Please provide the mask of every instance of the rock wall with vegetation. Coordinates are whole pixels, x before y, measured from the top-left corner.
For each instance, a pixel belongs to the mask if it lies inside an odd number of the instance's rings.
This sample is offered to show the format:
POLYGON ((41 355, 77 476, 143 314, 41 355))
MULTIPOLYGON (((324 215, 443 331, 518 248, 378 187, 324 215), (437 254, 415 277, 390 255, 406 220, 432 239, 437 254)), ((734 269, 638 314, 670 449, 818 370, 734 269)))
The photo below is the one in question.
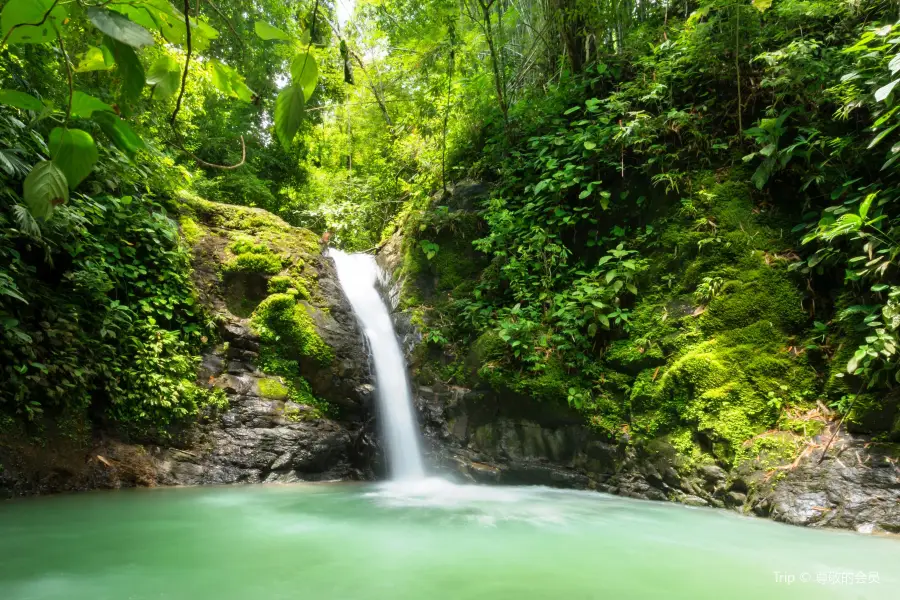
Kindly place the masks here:
MULTIPOLYGON (((371 386, 366 350, 351 310, 341 292, 330 260, 324 257, 318 235, 289 225, 264 210, 217 204, 185 193, 177 202, 177 220, 161 211, 148 217, 158 229, 139 230, 147 241, 135 251, 148 253, 143 269, 160 269, 149 261, 165 255, 178 259, 171 271, 159 271, 161 280, 184 294, 183 308, 203 317, 192 347, 176 344, 194 329, 172 332, 161 329, 151 336, 152 343, 135 340, 137 355, 120 354, 121 368, 137 370, 143 380, 127 380, 129 397, 104 397, 109 381, 122 384, 122 380, 93 370, 93 355, 73 356, 72 368, 93 374, 93 387, 82 387, 84 400, 53 404, 38 383, 17 385, 42 412, 26 420, 6 415, 0 445, 0 489, 15 494, 128 485, 191 484, 370 478, 374 441, 369 421, 371 386), (189 390, 194 403, 181 402, 176 390, 189 390), (165 361, 176 361, 179 371, 164 370, 165 361)), ((70 356, 47 352, 47 371, 67 375, 58 362, 70 356)), ((123 312, 130 309, 125 294, 115 303, 123 312)), ((152 298, 136 307, 147 309, 161 303, 152 298)), ((77 279, 79 271, 63 273, 63 281, 77 279)), ((83 287, 84 293, 101 293, 107 288, 83 287)), ((104 314, 84 315, 103 323, 104 314)), ((97 279, 105 273, 96 265, 97 279)), ((91 329, 81 333, 90 340, 91 329)), ((174 309, 162 303, 161 311, 174 309)))
POLYGON ((522 368, 512 331, 521 330, 525 316, 511 316, 496 329, 477 334, 471 343, 455 343, 464 296, 493 276, 489 259, 475 248, 490 226, 482 220, 492 191, 483 184, 464 181, 432 199, 429 208, 411 219, 381 250, 379 261, 390 274, 399 330, 416 329, 419 335, 407 335, 420 413, 433 460, 450 475, 476 481, 587 488, 644 498, 723 507, 794 523, 848 527, 863 530, 900 531, 897 445, 889 443, 890 433, 841 426, 825 403, 844 367, 829 360, 820 329, 809 313, 801 281, 787 268, 796 259, 786 242, 778 217, 756 207, 753 188, 725 171, 705 174, 695 203, 669 202, 663 193, 653 201, 658 207, 643 220, 644 238, 631 238, 633 251, 605 262, 614 270, 627 260, 636 261, 631 285, 644 290, 628 313, 626 331, 597 352, 592 371, 598 379, 590 402, 575 386, 587 373, 531 358, 532 368, 522 368))

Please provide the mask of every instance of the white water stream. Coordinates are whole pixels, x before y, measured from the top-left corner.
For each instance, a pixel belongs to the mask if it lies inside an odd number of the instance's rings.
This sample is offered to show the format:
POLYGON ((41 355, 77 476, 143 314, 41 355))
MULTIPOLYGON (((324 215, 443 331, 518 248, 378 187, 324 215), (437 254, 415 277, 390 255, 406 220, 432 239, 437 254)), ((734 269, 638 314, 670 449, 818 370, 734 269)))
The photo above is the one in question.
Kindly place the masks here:
POLYGON ((339 281, 367 338, 375 369, 375 382, 382 434, 385 441, 390 474, 393 479, 406 480, 422 479, 424 474, 417 423, 414 416, 406 365, 393 325, 388 308, 376 288, 379 270, 373 256, 366 254, 348 254, 336 249, 330 249, 329 254, 335 262, 339 281))

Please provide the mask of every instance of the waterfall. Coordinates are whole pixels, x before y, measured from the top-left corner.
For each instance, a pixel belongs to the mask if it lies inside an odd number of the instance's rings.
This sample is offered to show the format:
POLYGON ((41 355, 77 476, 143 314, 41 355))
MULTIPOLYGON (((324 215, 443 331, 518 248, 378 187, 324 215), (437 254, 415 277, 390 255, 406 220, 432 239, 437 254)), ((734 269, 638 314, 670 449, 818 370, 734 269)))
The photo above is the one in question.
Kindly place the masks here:
POLYGON ((335 263, 339 281, 368 340, 375 371, 375 383, 382 432, 385 440, 390 473, 393 479, 420 479, 425 475, 419 446, 418 429, 414 415, 406 365, 393 325, 388 307, 376 288, 379 269, 373 256, 366 254, 348 254, 332 248, 328 253, 335 263))

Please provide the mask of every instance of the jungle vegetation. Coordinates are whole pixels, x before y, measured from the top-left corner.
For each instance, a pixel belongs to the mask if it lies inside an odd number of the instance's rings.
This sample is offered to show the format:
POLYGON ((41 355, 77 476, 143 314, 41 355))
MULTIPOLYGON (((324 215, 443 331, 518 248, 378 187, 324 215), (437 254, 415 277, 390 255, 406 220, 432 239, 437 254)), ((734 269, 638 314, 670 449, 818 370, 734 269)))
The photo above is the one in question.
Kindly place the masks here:
POLYGON ((204 314, 190 285, 188 244, 174 219, 182 190, 219 202, 261 207, 353 251, 374 251, 399 231, 403 247, 404 303, 425 335, 414 365, 425 380, 464 384, 483 383, 533 401, 571 406, 602 431, 668 437, 681 450, 732 462, 770 442, 766 432, 815 433, 806 415, 818 407, 886 440, 900 437, 898 339, 900 328, 900 181, 897 160, 900 156, 900 29, 897 3, 884 0, 409 0, 308 1, 184 0, 7 0, 0 14, 0 178, 0 329, 0 409, 25 420, 74 412, 135 427, 163 427, 219 401, 192 381, 196 355, 215 335, 214 315, 204 314), (485 182, 490 192, 468 204, 452 192, 464 178, 485 182))

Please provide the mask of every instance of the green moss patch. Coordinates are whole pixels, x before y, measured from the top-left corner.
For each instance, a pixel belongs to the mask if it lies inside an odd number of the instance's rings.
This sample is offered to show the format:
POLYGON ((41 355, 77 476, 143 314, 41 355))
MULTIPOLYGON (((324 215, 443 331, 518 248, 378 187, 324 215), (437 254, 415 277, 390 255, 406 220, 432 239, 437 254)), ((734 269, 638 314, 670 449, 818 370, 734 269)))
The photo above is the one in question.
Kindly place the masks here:
POLYGON ((281 354, 288 357, 310 359, 321 365, 327 365, 333 360, 333 352, 318 333, 306 306, 298 302, 291 294, 277 293, 269 296, 256 308, 251 319, 252 328, 260 335, 262 342, 278 349, 281 354))
POLYGON ((286 399, 289 394, 289 389, 284 384, 277 380, 272 378, 267 378, 258 380, 258 386, 261 396, 274 399, 286 399))

